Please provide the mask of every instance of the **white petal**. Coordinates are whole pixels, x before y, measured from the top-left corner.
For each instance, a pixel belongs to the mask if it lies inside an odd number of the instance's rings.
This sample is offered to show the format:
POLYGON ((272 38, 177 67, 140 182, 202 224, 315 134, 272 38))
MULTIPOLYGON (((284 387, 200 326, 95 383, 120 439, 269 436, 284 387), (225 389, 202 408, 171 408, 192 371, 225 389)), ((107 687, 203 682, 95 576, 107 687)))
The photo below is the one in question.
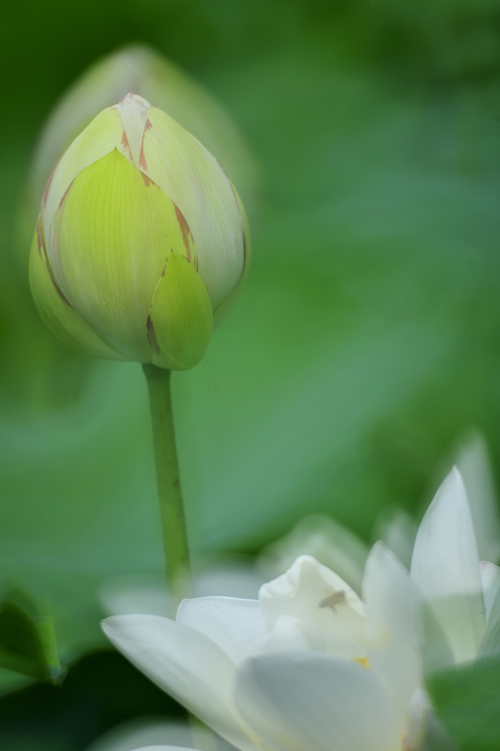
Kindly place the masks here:
POLYGON ((277 618, 284 615, 296 618, 300 623, 307 639, 313 649, 349 657, 363 657, 366 653, 361 643, 360 639, 365 623, 365 608, 359 597, 340 577, 310 556, 300 556, 286 573, 271 582, 262 586, 259 593, 261 608, 265 616, 268 629, 272 631, 277 618))
POLYGON ((143 171, 171 198, 182 213, 191 232, 196 249, 199 272, 206 286, 214 309, 218 307, 236 286, 245 269, 246 247, 249 239, 244 236, 243 222, 235 192, 226 175, 214 157, 192 136, 165 113, 152 105, 149 111, 150 129, 146 131, 144 139, 144 162, 143 171))
POLYGON ((352 661, 313 652, 292 651, 250 658, 242 663, 238 672, 235 693, 237 707, 248 723, 264 741, 277 751, 373 751, 396 751, 400 746, 388 698, 373 672, 352 661))
POLYGON ((498 580, 498 575, 496 575, 494 585, 487 592, 487 597, 485 597, 485 605, 487 608, 487 620, 485 633, 480 646, 478 656, 479 658, 487 656, 496 655, 500 654, 500 588, 498 580))
POLYGON ((172 746, 149 746, 139 749, 134 750, 136 751, 198 751, 195 749, 187 749, 186 747, 172 746))
POLYGON ((461 450, 457 461, 457 465, 462 475, 467 492, 476 539, 479 558, 485 560, 497 562, 500 557, 500 521, 497 498, 486 444, 483 437, 478 433, 474 432, 468 438, 461 450))
POLYGON ((226 597, 204 597, 184 600, 180 605, 177 614, 177 622, 187 625, 203 633, 222 648, 234 660, 238 659, 243 649, 247 647, 249 642, 266 634, 265 622, 258 601, 226 597))
POLYGON ((430 603, 451 647, 456 661, 460 662, 474 659, 484 632, 485 625, 478 557, 471 517, 464 486, 459 472, 455 467, 442 484, 425 514, 418 531, 412 558, 411 577, 424 599, 430 603))
POLYGON ((113 109, 116 109, 119 113, 123 126, 124 137, 120 143, 119 149, 137 168, 141 167, 141 155, 143 144, 144 133, 148 122, 148 115, 150 104, 143 98, 137 95, 131 94, 127 94, 118 105, 114 105, 113 109))
POLYGON ((456 659, 451 646, 447 638, 432 606, 426 602, 422 602, 422 616, 424 636, 423 657, 425 674, 443 670, 452 669, 456 667, 456 659))
POLYGON ((272 631, 249 643, 244 651, 240 655, 241 659, 266 653, 268 654, 273 652, 293 650, 306 650, 310 649, 310 645, 304 633, 300 623, 297 619, 290 616, 280 616, 276 620, 272 631))
POLYGON ((416 689, 411 697, 409 722, 407 728, 406 733, 404 733, 405 740, 405 744, 404 748, 411 749, 422 749, 429 727, 429 722, 432 712, 432 706, 430 698, 426 691, 422 689, 416 689))
POLYGON ((500 568, 494 564, 483 560, 480 564, 480 573, 482 588, 486 622, 488 620, 493 603, 497 594, 500 589, 500 568))
POLYGON ((373 640, 373 646, 369 651, 371 665, 391 698, 399 730, 403 734, 409 722, 411 698, 415 690, 423 687, 423 672, 421 655, 422 635, 418 594, 410 581, 409 574, 391 552, 381 543, 377 543, 372 549, 367 561, 363 583, 363 597, 366 604, 370 633, 373 640))
POLYGON ((232 684, 234 673, 234 664, 223 650, 204 635, 188 626, 157 616, 130 615, 109 618, 102 622, 103 630, 115 646, 141 671, 231 743, 246 751, 253 747, 241 727, 239 718, 234 708, 232 697, 232 684))
POLYGON ((162 720, 145 718, 131 720, 114 727, 96 740, 85 751, 133 751, 145 748, 192 748, 209 749, 213 751, 234 751, 234 747, 200 723, 194 723, 186 720, 162 720))

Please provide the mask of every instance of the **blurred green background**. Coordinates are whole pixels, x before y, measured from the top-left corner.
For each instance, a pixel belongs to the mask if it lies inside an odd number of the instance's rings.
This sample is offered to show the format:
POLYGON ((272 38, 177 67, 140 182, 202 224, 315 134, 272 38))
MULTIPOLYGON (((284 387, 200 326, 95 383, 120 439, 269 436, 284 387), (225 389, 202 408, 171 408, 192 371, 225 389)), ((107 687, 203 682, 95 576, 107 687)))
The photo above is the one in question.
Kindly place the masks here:
POLYGON ((163 565, 145 382, 139 365, 89 361, 65 350, 44 331, 30 300, 25 251, 20 245, 19 209, 36 136, 55 102, 91 62, 128 42, 147 41, 209 89, 235 120, 253 152, 260 177, 260 196, 252 217, 254 257, 249 280, 232 314, 215 335, 206 358, 194 371, 175 375, 174 390, 180 455, 192 549, 199 556, 255 552, 288 530, 305 513, 321 511, 332 515, 368 541, 379 511, 392 502, 414 512, 435 488, 437 466, 461 432, 474 425, 486 435, 497 470, 500 464, 500 212, 500 2, 493 0, 215 0, 88 0, 84 5, 52 0, 10 4, 1 23, 2 116, 0 120, 0 386, 2 462, 0 481, 0 584, 22 587, 38 600, 41 613, 54 615, 61 660, 73 665, 61 689, 37 684, 23 689, 17 674, 0 669, 0 743, 9 751, 81 751, 110 725, 135 715, 181 711, 110 651, 87 653, 107 647, 99 631, 98 585, 112 575, 162 572, 163 565))

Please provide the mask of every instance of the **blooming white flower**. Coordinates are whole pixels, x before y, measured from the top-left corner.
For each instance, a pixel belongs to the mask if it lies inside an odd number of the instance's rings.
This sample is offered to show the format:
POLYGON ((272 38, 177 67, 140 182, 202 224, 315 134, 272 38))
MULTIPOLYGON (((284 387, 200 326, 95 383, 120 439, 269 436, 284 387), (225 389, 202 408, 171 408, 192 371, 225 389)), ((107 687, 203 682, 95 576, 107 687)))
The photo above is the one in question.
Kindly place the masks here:
POLYGON ((142 671, 232 744, 243 751, 261 750, 289 751, 397 751, 420 748, 424 736, 429 707, 422 684, 418 598, 405 569, 383 545, 377 543, 371 551, 365 568, 361 599, 346 582, 311 556, 300 556, 286 573, 261 588, 258 601, 215 596, 182 601, 175 621, 157 616, 133 615, 112 617, 103 622, 103 629, 114 644, 142 671))
POLYGON ((413 551, 411 566, 411 578, 427 606, 427 646, 429 669, 436 669, 473 660, 500 651, 500 568, 492 563, 479 561, 474 529, 464 484, 460 472, 455 467, 442 484, 424 516, 418 530, 413 551))
MULTIPOLYGON (((260 575, 275 576, 284 571, 298 555, 308 553, 338 573, 359 593, 368 549, 364 542, 351 531, 332 518, 319 514, 312 514, 301 519, 291 531, 265 549, 257 564, 260 575)), ((484 437, 475 431, 469 431, 459 442, 453 453, 456 457, 456 464, 462 476, 467 494, 478 553, 480 560, 497 562, 500 558, 500 517, 496 491, 487 447, 484 437)), ((379 515, 374 528, 373 539, 380 540, 392 551, 405 567, 410 568, 413 549, 418 527, 416 520, 403 508, 388 505, 379 515)), ((446 462, 447 469, 451 463, 446 462)))

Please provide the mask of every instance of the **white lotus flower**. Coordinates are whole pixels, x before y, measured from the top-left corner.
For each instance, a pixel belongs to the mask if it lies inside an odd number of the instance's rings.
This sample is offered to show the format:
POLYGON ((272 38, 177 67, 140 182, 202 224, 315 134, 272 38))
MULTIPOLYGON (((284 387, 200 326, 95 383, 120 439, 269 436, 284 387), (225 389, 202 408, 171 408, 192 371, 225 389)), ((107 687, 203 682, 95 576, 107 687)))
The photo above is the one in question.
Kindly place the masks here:
POLYGON ((374 545, 364 571, 363 600, 339 576, 310 556, 300 556, 286 573, 261 588, 258 601, 215 596, 182 601, 175 621, 157 616, 133 615, 112 617, 103 622, 103 629, 115 646, 146 674, 240 751, 332 751, 397 751, 420 748, 424 736, 429 707, 422 684, 418 598, 404 568, 382 544, 374 545))
POLYGON ((473 524, 464 484, 460 472, 455 467, 442 484, 424 516, 417 533, 411 563, 411 578, 428 607, 427 649, 430 669, 436 669, 466 662, 500 651, 500 568, 492 563, 479 561, 473 524))

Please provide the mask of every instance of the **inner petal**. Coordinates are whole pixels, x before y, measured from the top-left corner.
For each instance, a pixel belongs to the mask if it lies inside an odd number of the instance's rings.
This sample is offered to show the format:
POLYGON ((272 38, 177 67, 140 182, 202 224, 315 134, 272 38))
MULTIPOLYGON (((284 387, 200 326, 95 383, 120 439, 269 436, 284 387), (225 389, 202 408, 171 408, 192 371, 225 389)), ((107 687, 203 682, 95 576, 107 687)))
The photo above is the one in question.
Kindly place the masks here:
POLYGON ((261 609, 266 619, 266 624, 269 631, 273 631, 277 618, 284 616, 291 616, 297 620, 313 650, 327 652, 341 656, 360 658, 367 656, 363 643, 363 635, 365 624, 365 607, 359 597, 346 582, 311 556, 300 556, 286 573, 261 588, 259 595, 261 609))

